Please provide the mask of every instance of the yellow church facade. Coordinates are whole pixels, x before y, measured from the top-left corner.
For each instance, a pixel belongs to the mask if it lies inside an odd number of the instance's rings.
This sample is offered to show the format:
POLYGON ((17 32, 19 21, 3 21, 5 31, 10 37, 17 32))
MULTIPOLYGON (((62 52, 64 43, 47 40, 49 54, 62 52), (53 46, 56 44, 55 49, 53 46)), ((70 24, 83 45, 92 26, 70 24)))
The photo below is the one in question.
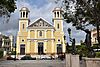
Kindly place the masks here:
POLYGON ((29 19, 28 15, 29 17, 29 12, 30 12, 28 8, 24 7, 22 9, 21 7, 20 13, 19 26, 19 30, 17 36, 17 46, 16 46, 17 48, 16 49, 17 55, 41 55, 39 54, 46 55, 56 55, 61 53, 65 53, 66 47, 64 40, 63 22, 63 19, 61 15, 62 11, 61 8, 54 8, 53 13, 53 25, 49 23, 49 22, 42 18, 38 18, 36 21, 32 22, 31 23, 29 19))

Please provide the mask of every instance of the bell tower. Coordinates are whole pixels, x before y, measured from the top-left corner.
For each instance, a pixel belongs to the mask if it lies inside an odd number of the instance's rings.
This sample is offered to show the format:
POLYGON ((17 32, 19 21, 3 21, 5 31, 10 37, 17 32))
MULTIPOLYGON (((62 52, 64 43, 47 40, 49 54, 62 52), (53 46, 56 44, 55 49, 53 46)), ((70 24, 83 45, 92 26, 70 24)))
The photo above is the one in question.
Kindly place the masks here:
POLYGON ((53 18, 54 26, 57 32, 58 31, 63 31, 63 19, 62 14, 63 10, 61 8, 57 7, 55 9, 54 7, 53 14, 53 18))
POLYGON ((26 32, 25 31, 27 30, 27 26, 29 25, 29 19, 28 15, 30 11, 29 10, 27 7, 22 7, 20 11, 20 15, 19 26, 19 32, 22 31, 26 32))
POLYGON ((56 46, 55 50, 56 48, 55 53, 65 53, 65 48, 66 50, 65 46, 64 37, 63 24, 63 19, 62 14, 63 10, 61 8, 57 7, 55 9, 54 7, 53 14, 53 21, 55 29, 55 34, 54 32, 55 38, 55 48, 56 46))
POLYGON ((29 10, 27 7, 22 7, 20 11, 19 25, 19 30, 17 36, 17 43, 16 48, 17 46, 16 50, 18 55, 20 54, 24 54, 29 52, 25 49, 28 49, 25 47, 29 46, 28 47, 30 46, 25 44, 27 44, 26 40, 27 41, 28 32, 27 28, 29 24, 29 19, 28 15, 30 11, 29 10))

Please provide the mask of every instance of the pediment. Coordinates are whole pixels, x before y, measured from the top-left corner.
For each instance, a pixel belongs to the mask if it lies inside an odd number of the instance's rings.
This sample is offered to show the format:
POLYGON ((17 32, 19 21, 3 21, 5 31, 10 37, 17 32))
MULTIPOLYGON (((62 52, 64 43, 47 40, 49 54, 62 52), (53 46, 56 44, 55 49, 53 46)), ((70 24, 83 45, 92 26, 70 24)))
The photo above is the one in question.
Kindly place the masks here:
POLYGON ((28 26, 28 28, 54 28, 52 25, 43 19, 41 18, 40 18, 33 23, 28 26))

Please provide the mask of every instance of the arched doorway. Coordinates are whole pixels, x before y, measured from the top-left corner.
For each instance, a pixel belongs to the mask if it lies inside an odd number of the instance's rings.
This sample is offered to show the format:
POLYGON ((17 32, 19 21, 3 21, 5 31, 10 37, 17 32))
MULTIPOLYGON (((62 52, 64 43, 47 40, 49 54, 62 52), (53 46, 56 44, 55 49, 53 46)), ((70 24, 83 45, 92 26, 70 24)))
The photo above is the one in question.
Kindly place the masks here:
POLYGON ((20 55, 25 55, 25 44, 21 44, 20 47, 20 55))
POLYGON ((43 42, 38 42, 38 53, 39 55, 44 54, 43 49, 43 42))
POLYGON ((61 54, 62 52, 62 44, 57 44, 57 54, 61 54))

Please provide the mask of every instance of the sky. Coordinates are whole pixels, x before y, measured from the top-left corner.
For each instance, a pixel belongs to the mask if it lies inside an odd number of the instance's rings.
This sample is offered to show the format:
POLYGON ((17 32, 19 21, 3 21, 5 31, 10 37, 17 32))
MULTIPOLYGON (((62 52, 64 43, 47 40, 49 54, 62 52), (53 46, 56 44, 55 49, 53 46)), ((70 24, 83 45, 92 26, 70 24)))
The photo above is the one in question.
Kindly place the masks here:
MULTIPOLYGON (((17 0, 16 2, 17 8, 13 14, 12 12, 10 19, 8 23, 1 23, 4 21, 0 21, 1 22, 0 25, 0 32, 3 34, 7 35, 11 35, 11 34, 15 36, 16 35, 17 35, 18 30, 19 26, 18 28, 19 21, 18 23, 20 16, 19 17, 20 13, 19 10, 23 7, 27 7, 30 11, 29 17, 32 23, 33 21, 34 23, 34 20, 41 17, 48 21, 49 22, 53 24, 52 20, 53 16, 52 18, 53 15, 52 10, 56 7, 60 7, 61 3, 55 4, 54 0, 17 0)), ((64 30, 67 41, 68 42, 69 42, 69 38, 67 30, 69 28, 73 29, 72 30, 72 38, 75 38, 77 43, 81 42, 79 41, 82 40, 84 41, 85 37, 85 33, 83 31, 77 30, 76 31, 75 27, 72 27, 71 24, 66 24, 68 23, 64 22, 64 30)))

